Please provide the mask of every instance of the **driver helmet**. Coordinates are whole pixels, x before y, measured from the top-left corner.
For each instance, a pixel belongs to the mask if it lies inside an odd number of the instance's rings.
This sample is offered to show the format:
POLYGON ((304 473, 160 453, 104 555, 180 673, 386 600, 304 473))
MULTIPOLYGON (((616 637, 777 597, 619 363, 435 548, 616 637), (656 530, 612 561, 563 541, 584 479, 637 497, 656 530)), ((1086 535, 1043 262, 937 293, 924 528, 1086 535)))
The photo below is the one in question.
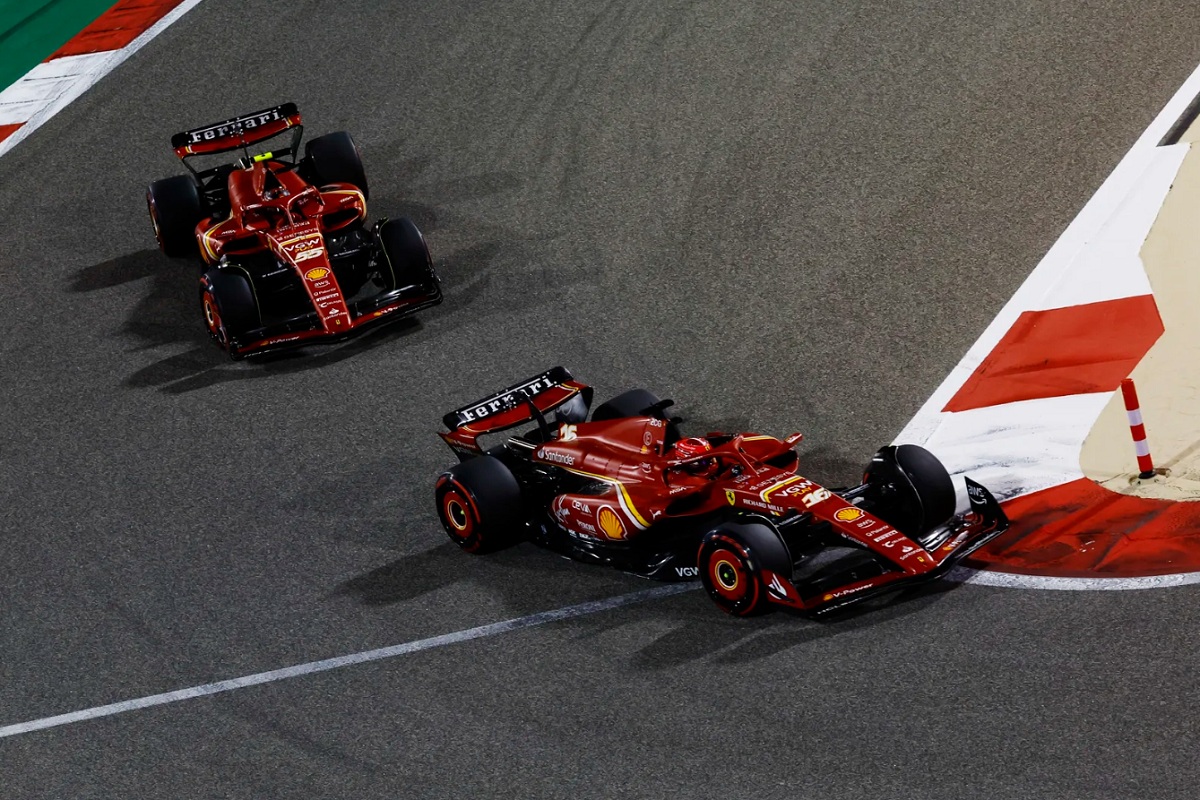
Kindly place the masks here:
MULTIPOLYGON (((695 458, 713 450, 712 445, 708 440, 702 437, 685 437, 675 443, 672 452, 673 457, 681 459, 695 458)), ((700 459, 681 465, 683 469, 694 474, 707 475, 715 469, 716 459, 708 459, 700 459)))

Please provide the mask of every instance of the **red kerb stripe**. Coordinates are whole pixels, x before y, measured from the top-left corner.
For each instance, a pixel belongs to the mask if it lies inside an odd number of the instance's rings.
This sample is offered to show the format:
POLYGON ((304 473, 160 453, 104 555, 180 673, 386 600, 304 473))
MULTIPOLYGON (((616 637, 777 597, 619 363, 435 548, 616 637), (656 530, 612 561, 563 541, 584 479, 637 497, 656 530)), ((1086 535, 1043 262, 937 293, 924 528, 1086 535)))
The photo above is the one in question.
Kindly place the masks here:
POLYGON ((123 48, 179 4, 183 0, 120 0, 46 60, 51 60, 65 56, 79 55, 123 48))
POLYGON ((1139 577, 1200 571, 1200 502, 1180 502, 1131 496, 1113 492, 1085 477, 1074 481, 1017 498, 1003 504, 1013 527, 969 559, 969 566, 998 569, 1007 572, 1065 577, 1139 577))
POLYGON ((1152 295, 1134 297, 1042 311, 1025 311, 945 407, 945 411, 955 412, 1019 401, 1115 390, 1164 331, 1152 295))

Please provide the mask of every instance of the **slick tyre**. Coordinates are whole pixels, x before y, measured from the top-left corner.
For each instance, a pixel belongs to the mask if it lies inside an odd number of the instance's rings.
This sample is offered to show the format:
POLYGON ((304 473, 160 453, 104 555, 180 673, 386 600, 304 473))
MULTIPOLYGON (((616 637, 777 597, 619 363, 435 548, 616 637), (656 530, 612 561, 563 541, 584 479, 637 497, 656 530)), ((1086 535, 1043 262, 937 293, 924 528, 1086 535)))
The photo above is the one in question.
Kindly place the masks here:
POLYGON ((950 475, 938 458, 923 447, 911 444, 882 448, 866 469, 866 481, 892 485, 895 494, 893 500, 884 500, 876 514, 911 538, 920 539, 949 520, 956 510, 957 498, 950 475))
POLYGON ((917 445, 905 444, 897 447, 897 460, 901 468, 908 477, 921 502, 923 513, 923 534, 947 522, 955 512, 957 501, 952 479, 944 465, 929 451, 917 445))
POLYGON ((435 494, 439 518, 450 539, 467 552, 477 554, 492 552, 516 543, 523 522, 521 490, 511 471, 499 460, 491 456, 480 456, 456 465, 440 476, 436 485, 435 494))
POLYGON ((213 267, 204 272, 200 281, 200 296, 203 319, 209 333, 214 342, 234 358, 239 357, 234 348, 236 341, 249 331, 261 326, 261 313, 248 275, 236 268, 221 268, 213 267))
POLYGON ((435 279, 432 262, 426 243, 419 229, 409 218, 402 218, 384 221, 378 232, 379 256, 377 265, 379 272, 378 281, 385 291, 390 291, 402 287, 428 283, 435 279))
POLYGON ((770 570, 789 580, 792 570, 792 562, 785 543, 774 529, 760 522, 726 523, 704 535, 698 554, 698 567, 701 580, 710 597, 719 608, 733 616, 746 617, 768 613, 773 608, 768 598, 768 590, 763 571, 770 570))
POLYGON ((153 182, 148 186, 146 196, 148 210, 156 239, 161 251, 169 257, 179 258, 197 255, 199 251, 195 231, 196 225, 206 217, 204 202, 195 180, 189 176, 177 176, 153 182))
POLYGON ((348 183, 358 188, 363 194, 364 198, 369 199, 369 189, 359 151, 353 139, 349 133, 342 131, 328 134, 308 141, 305 147, 305 161, 307 176, 311 182, 319 186, 331 183, 348 183))
POLYGON ((660 402, 659 398, 649 391, 640 388, 626 391, 614 397, 597 407, 591 416, 593 421, 613 420, 639 416, 646 414, 646 410, 660 402))

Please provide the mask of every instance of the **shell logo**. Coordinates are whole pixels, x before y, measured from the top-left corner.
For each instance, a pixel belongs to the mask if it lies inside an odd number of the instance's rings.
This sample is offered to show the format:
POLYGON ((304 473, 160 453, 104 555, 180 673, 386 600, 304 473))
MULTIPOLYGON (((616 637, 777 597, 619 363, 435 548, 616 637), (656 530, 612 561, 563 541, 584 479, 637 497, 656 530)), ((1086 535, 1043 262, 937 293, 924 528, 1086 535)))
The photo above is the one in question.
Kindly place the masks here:
POLYGON ((306 271, 305 276, 308 280, 316 281, 321 280, 327 277, 331 273, 327 268, 317 267, 306 271))
POLYGON ((622 539, 626 536, 626 531, 624 526, 618 515, 608 506, 604 506, 599 511, 597 515, 597 522, 602 532, 611 539, 622 539))
POLYGON ((864 512, 853 506, 840 509, 833 514, 834 518, 842 522, 852 522, 864 516, 864 512))

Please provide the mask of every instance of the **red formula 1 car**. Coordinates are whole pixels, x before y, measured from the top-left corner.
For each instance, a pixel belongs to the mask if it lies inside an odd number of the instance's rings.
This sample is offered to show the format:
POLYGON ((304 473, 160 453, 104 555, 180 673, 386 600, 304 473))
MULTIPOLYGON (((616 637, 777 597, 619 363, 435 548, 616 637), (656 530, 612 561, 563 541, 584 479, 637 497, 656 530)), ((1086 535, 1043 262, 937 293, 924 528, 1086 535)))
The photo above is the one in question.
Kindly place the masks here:
POLYGON ((783 439, 750 433, 681 437, 675 421, 664 413, 671 403, 642 390, 630 390, 598 406, 588 419, 592 391, 560 367, 445 415, 443 439, 461 459, 436 480, 437 513, 451 539, 468 552, 483 553, 525 538, 579 560, 608 564, 646 577, 672 581, 699 578, 716 604, 733 615, 746 616, 780 607, 815 614, 945 574, 957 562, 1007 529, 1007 519, 988 489, 966 478, 970 512, 956 515, 956 493, 948 472, 931 453, 915 445, 885 446, 874 455, 859 486, 829 490, 798 473, 797 433, 783 439), (478 437, 508 431, 507 438, 485 451, 478 437), (536 420, 537 426, 519 433, 511 430, 536 420))
POLYGON ((383 220, 366 230, 368 187, 358 150, 349 134, 339 131, 307 142, 303 158, 297 159, 303 128, 297 107, 291 103, 174 135, 171 146, 191 173, 153 182, 146 193, 149 212, 160 249, 170 257, 202 256, 205 267, 200 279, 200 297, 205 323, 213 340, 235 358, 313 342, 338 340, 442 301, 441 288, 421 232, 409 219, 383 220), (241 149, 244 155, 236 161, 197 170, 188 159, 241 149), (289 145, 253 155, 248 146, 290 132, 289 145))

